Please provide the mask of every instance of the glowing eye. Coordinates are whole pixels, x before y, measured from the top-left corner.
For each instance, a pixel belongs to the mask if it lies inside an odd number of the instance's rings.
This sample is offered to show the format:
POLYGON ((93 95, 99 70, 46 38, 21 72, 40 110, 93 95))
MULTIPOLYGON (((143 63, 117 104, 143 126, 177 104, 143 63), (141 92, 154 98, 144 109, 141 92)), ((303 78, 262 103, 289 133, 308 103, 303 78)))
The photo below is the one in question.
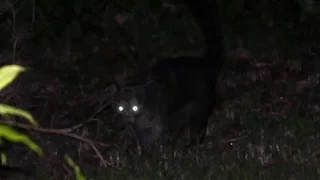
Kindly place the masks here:
POLYGON ((123 106, 119 106, 118 109, 121 113, 124 109, 124 107, 123 106))
POLYGON ((134 112, 138 111, 138 106, 133 106, 132 109, 134 112))

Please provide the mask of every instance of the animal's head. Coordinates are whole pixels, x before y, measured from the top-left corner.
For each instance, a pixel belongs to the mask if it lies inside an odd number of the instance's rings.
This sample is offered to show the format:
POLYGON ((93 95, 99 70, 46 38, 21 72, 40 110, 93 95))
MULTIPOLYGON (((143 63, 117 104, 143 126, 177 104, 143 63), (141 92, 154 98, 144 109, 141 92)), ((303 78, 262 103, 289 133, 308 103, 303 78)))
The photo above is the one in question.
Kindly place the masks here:
POLYGON ((121 85, 114 77, 114 96, 112 106, 115 113, 118 117, 117 119, 127 127, 134 131, 134 136, 138 139, 141 145, 146 145, 151 144, 157 140, 160 135, 162 131, 162 123, 160 114, 161 114, 157 107, 158 107, 158 100, 156 100, 160 98, 160 91, 161 87, 155 83, 145 82, 145 81, 138 83, 136 81, 133 83, 127 83, 126 86, 121 85))
POLYGON ((143 113, 143 101, 144 97, 143 96, 143 92, 140 91, 140 89, 132 88, 125 88, 117 91, 115 95, 113 103, 113 108, 116 113, 126 122, 123 123, 135 123, 135 119, 143 113))
POLYGON ((119 88, 115 93, 113 100, 112 106, 116 115, 118 120, 127 127, 126 129, 131 131, 133 136, 139 141, 141 145, 145 146, 153 143, 157 140, 160 135, 162 131, 162 125, 160 117, 158 113, 151 110, 147 107, 143 107, 145 106, 144 100, 145 100, 144 88, 140 86, 139 87, 123 88, 119 88))

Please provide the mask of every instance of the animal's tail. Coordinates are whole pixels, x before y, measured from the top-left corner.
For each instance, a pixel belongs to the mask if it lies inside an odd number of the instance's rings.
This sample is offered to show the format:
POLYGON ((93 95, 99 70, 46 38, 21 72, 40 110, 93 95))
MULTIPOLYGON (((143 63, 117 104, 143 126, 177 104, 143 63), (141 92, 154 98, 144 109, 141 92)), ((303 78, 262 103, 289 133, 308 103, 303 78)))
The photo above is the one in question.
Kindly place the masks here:
MULTIPOLYGON (((207 107, 201 114, 205 117, 210 117, 211 114, 217 102, 216 85, 220 71, 225 60, 224 51, 222 32, 220 21, 220 15, 217 0, 184 0, 184 1, 188 8, 189 13, 194 17, 202 32, 204 36, 206 45, 205 49, 204 60, 204 69, 207 77, 211 84, 207 87, 211 87, 212 93, 207 94, 205 103, 207 107)), ((191 126, 194 129, 195 137, 192 141, 201 142, 203 141, 208 123, 208 121, 201 122, 195 123, 191 126)))
POLYGON ((224 49, 222 33, 221 24, 220 14, 218 4, 216 0, 184 0, 184 3, 187 5, 189 13, 194 17, 203 33, 205 40, 206 44, 205 55, 206 67, 208 67, 208 71, 212 73, 214 83, 215 83, 225 59, 224 53, 224 49))

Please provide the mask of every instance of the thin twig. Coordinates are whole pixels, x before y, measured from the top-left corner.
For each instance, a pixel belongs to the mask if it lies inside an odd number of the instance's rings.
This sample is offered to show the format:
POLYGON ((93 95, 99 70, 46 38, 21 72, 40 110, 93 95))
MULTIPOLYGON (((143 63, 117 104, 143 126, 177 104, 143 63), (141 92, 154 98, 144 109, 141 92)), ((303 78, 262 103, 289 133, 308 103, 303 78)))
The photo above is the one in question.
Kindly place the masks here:
MULTIPOLYGON (((20 123, 16 123, 12 124, 12 122, 4 122, 6 121, 2 122, 2 123, 10 125, 13 125, 20 128, 28 130, 33 130, 39 132, 49 133, 53 134, 57 134, 70 137, 78 140, 88 144, 95 152, 99 158, 102 163, 104 167, 111 166, 112 166, 112 163, 108 163, 103 157, 99 150, 97 148, 95 144, 96 144, 103 147, 110 147, 110 145, 101 142, 97 142, 92 140, 72 133, 66 132, 66 130, 64 129, 51 129, 39 127, 35 127, 33 126, 20 123)), ((76 127, 80 125, 77 125, 73 127, 76 127)), ((71 129, 70 127, 69 129, 71 129)))

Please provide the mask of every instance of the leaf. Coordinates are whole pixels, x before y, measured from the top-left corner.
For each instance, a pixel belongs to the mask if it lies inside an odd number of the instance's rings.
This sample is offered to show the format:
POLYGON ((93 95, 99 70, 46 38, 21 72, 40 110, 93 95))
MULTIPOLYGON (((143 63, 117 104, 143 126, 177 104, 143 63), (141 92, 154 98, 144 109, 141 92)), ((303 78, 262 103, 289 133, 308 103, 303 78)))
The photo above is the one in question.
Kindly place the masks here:
POLYGON ((26 70, 22 67, 17 65, 7 65, 0 68, 0 91, 13 81, 18 75, 20 73, 26 70))
POLYGON ((15 130, 9 126, 1 124, 0 125, 0 139, 3 138, 4 138, 9 141, 16 143, 22 143, 29 147, 29 148, 35 152, 40 156, 41 156, 44 154, 41 148, 33 141, 26 135, 15 130))
POLYGON ((9 84, 15 79, 18 74, 26 70, 22 67, 17 65, 7 65, 0 68, 0 90, 1 90, 9 84))
POLYGON ((1 160, 0 164, 2 165, 6 165, 7 163, 7 157, 5 153, 4 152, 0 152, 0 159, 1 157, 0 161, 1 160))
POLYGON ((10 115, 14 115, 22 117, 26 119, 33 125, 37 127, 38 126, 39 126, 38 124, 30 113, 24 110, 14 107, 4 104, 0 104, 0 114, 10 115))
POLYGON ((65 155, 65 159, 69 165, 70 166, 73 168, 75 173, 76 177, 77 180, 86 180, 86 178, 81 172, 80 167, 76 164, 75 163, 68 155, 65 155))

